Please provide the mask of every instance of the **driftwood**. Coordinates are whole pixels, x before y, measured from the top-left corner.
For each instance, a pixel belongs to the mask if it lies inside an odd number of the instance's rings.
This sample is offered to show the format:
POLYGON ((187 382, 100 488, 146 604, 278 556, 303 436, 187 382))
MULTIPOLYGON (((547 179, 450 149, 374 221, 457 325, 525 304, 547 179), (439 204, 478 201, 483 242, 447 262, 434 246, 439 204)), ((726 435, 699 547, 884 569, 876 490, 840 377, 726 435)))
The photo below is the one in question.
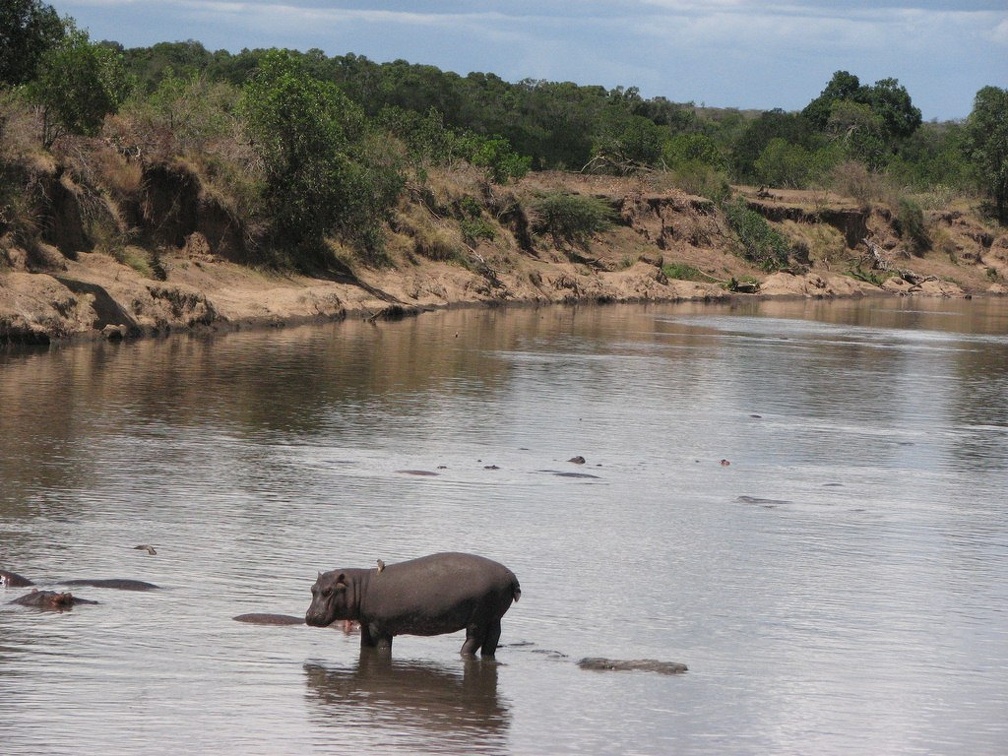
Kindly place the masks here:
MULTIPOLYGON (((862 241, 869 250, 861 257, 861 262, 871 263, 871 269, 893 273, 912 285, 917 286, 927 281, 937 281, 938 277, 931 275, 920 275, 909 269, 895 266, 879 245, 866 238, 862 241)), ((901 256, 909 257, 905 250, 901 256)))
POLYGON ((891 265, 880 246, 866 237, 863 241, 868 250, 862 257, 860 261, 871 263, 871 269, 877 270, 888 271, 891 269, 891 265))
POLYGON ((619 175, 629 175, 639 173, 655 173, 654 169, 650 166, 618 154, 598 153, 581 169, 580 173, 615 173, 619 175))

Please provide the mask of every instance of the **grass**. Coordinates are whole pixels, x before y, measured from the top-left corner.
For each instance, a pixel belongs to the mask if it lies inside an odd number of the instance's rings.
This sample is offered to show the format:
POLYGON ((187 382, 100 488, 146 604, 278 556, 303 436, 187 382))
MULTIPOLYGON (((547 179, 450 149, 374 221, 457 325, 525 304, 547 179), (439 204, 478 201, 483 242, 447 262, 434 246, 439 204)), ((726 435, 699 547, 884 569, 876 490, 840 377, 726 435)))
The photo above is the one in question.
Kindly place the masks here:
POLYGON ((706 281, 711 281, 712 277, 706 274, 694 266, 682 263, 667 263, 662 266, 662 271, 665 276, 670 279, 701 282, 706 281))

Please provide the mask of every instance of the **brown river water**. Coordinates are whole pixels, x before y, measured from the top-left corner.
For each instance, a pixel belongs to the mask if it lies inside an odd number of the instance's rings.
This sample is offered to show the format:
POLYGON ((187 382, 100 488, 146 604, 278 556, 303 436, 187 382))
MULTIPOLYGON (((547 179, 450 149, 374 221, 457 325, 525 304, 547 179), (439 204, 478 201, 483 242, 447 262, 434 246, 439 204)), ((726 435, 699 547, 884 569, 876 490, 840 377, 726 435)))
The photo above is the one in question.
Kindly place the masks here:
POLYGON ((0 565, 51 589, 70 578, 132 578, 162 586, 146 593, 74 585, 73 594, 100 602, 59 613, 7 604, 29 589, 0 587, 0 754, 339 754, 348 753, 1006 754, 1008 739, 1008 301, 881 300, 445 311, 395 323, 356 323, 0 353, 0 565), (396 638, 391 659, 360 653, 358 635, 334 628, 243 625, 231 617, 252 611, 304 615, 317 571, 398 561, 447 549, 480 553, 512 568, 524 593, 505 617, 496 662, 460 659, 461 635, 396 638), (581 669, 585 657, 684 663, 685 674, 581 669))

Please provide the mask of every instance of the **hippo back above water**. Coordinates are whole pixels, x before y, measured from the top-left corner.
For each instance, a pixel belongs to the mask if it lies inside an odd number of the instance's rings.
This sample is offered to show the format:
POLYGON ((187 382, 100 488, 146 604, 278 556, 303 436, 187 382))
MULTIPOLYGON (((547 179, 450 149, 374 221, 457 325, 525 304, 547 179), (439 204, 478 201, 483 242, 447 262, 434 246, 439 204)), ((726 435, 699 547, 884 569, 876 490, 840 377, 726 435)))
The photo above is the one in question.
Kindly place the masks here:
POLYGON ((32 607, 45 610, 64 611, 81 604, 96 604, 98 602, 76 597, 71 593, 34 589, 29 593, 7 603, 32 607))
POLYGON ((304 621, 310 626, 326 626, 337 620, 357 620, 361 625, 361 648, 372 647, 391 649, 393 636, 404 634, 427 636, 466 630, 466 638, 461 651, 463 655, 473 655, 478 648, 483 656, 494 656, 501 632, 501 618, 521 594, 519 582, 513 572, 503 565, 483 557, 460 553, 440 553, 373 569, 352 568, 333 570, 319 575, 311 590, 314 595, 304 621))
POLYGON ((32 581, 16 573, 6 570, 0 569, 0 586, 5 587, 26 587, 34 585, 32 581))

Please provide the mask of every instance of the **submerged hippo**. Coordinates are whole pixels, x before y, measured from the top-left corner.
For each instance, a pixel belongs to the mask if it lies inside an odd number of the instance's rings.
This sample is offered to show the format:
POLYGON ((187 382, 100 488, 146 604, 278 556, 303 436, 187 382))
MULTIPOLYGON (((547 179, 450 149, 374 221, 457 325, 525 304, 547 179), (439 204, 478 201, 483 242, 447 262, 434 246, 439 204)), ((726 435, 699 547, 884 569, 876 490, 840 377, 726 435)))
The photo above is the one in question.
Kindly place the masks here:
POLYGON ((261 625, 275 625, 279 626, 288 625, 305 625, 303 617, 297 616, 273 613, 247 613, 235 616, 232 619, 239 622, 261 625))
POLYGON ((69 609, 78 604, 97 604, 98 602, 79 598, 68 592, 60 592, 34 589, 29 593, 8 603, 33 607, 45 610, 63 611, 69 609))
POLYGON ((62 585, 77 586, 83 586, 114 589, 130 591, 141 591, 154 590, 160 587, 148 582, 137 580, 117 578, 111 579, 75 579, 62 581, 62 585))
POLYGON ((309 626, 328 626, 336 620, 357 620, 361 625, 361 648, 374 647, 390 651, 394 636, 402 634, 429 636, 466 630, 466 639, 461 650, 462 655, 473 656, 478 648, 483 656, 494 656, 501 633, 501 618, 522 593, 515 575, 505 566, 480 556, 460 553, 440 553, 374 569, 348 568, 321 573, 311 589, 313 599, 304 619, 309 626))
POLYGON ((16 573, 5 570, 0 570, 0 586, 7 587, 26 587, 34 585, 34 583, 28 579, 16 573))

